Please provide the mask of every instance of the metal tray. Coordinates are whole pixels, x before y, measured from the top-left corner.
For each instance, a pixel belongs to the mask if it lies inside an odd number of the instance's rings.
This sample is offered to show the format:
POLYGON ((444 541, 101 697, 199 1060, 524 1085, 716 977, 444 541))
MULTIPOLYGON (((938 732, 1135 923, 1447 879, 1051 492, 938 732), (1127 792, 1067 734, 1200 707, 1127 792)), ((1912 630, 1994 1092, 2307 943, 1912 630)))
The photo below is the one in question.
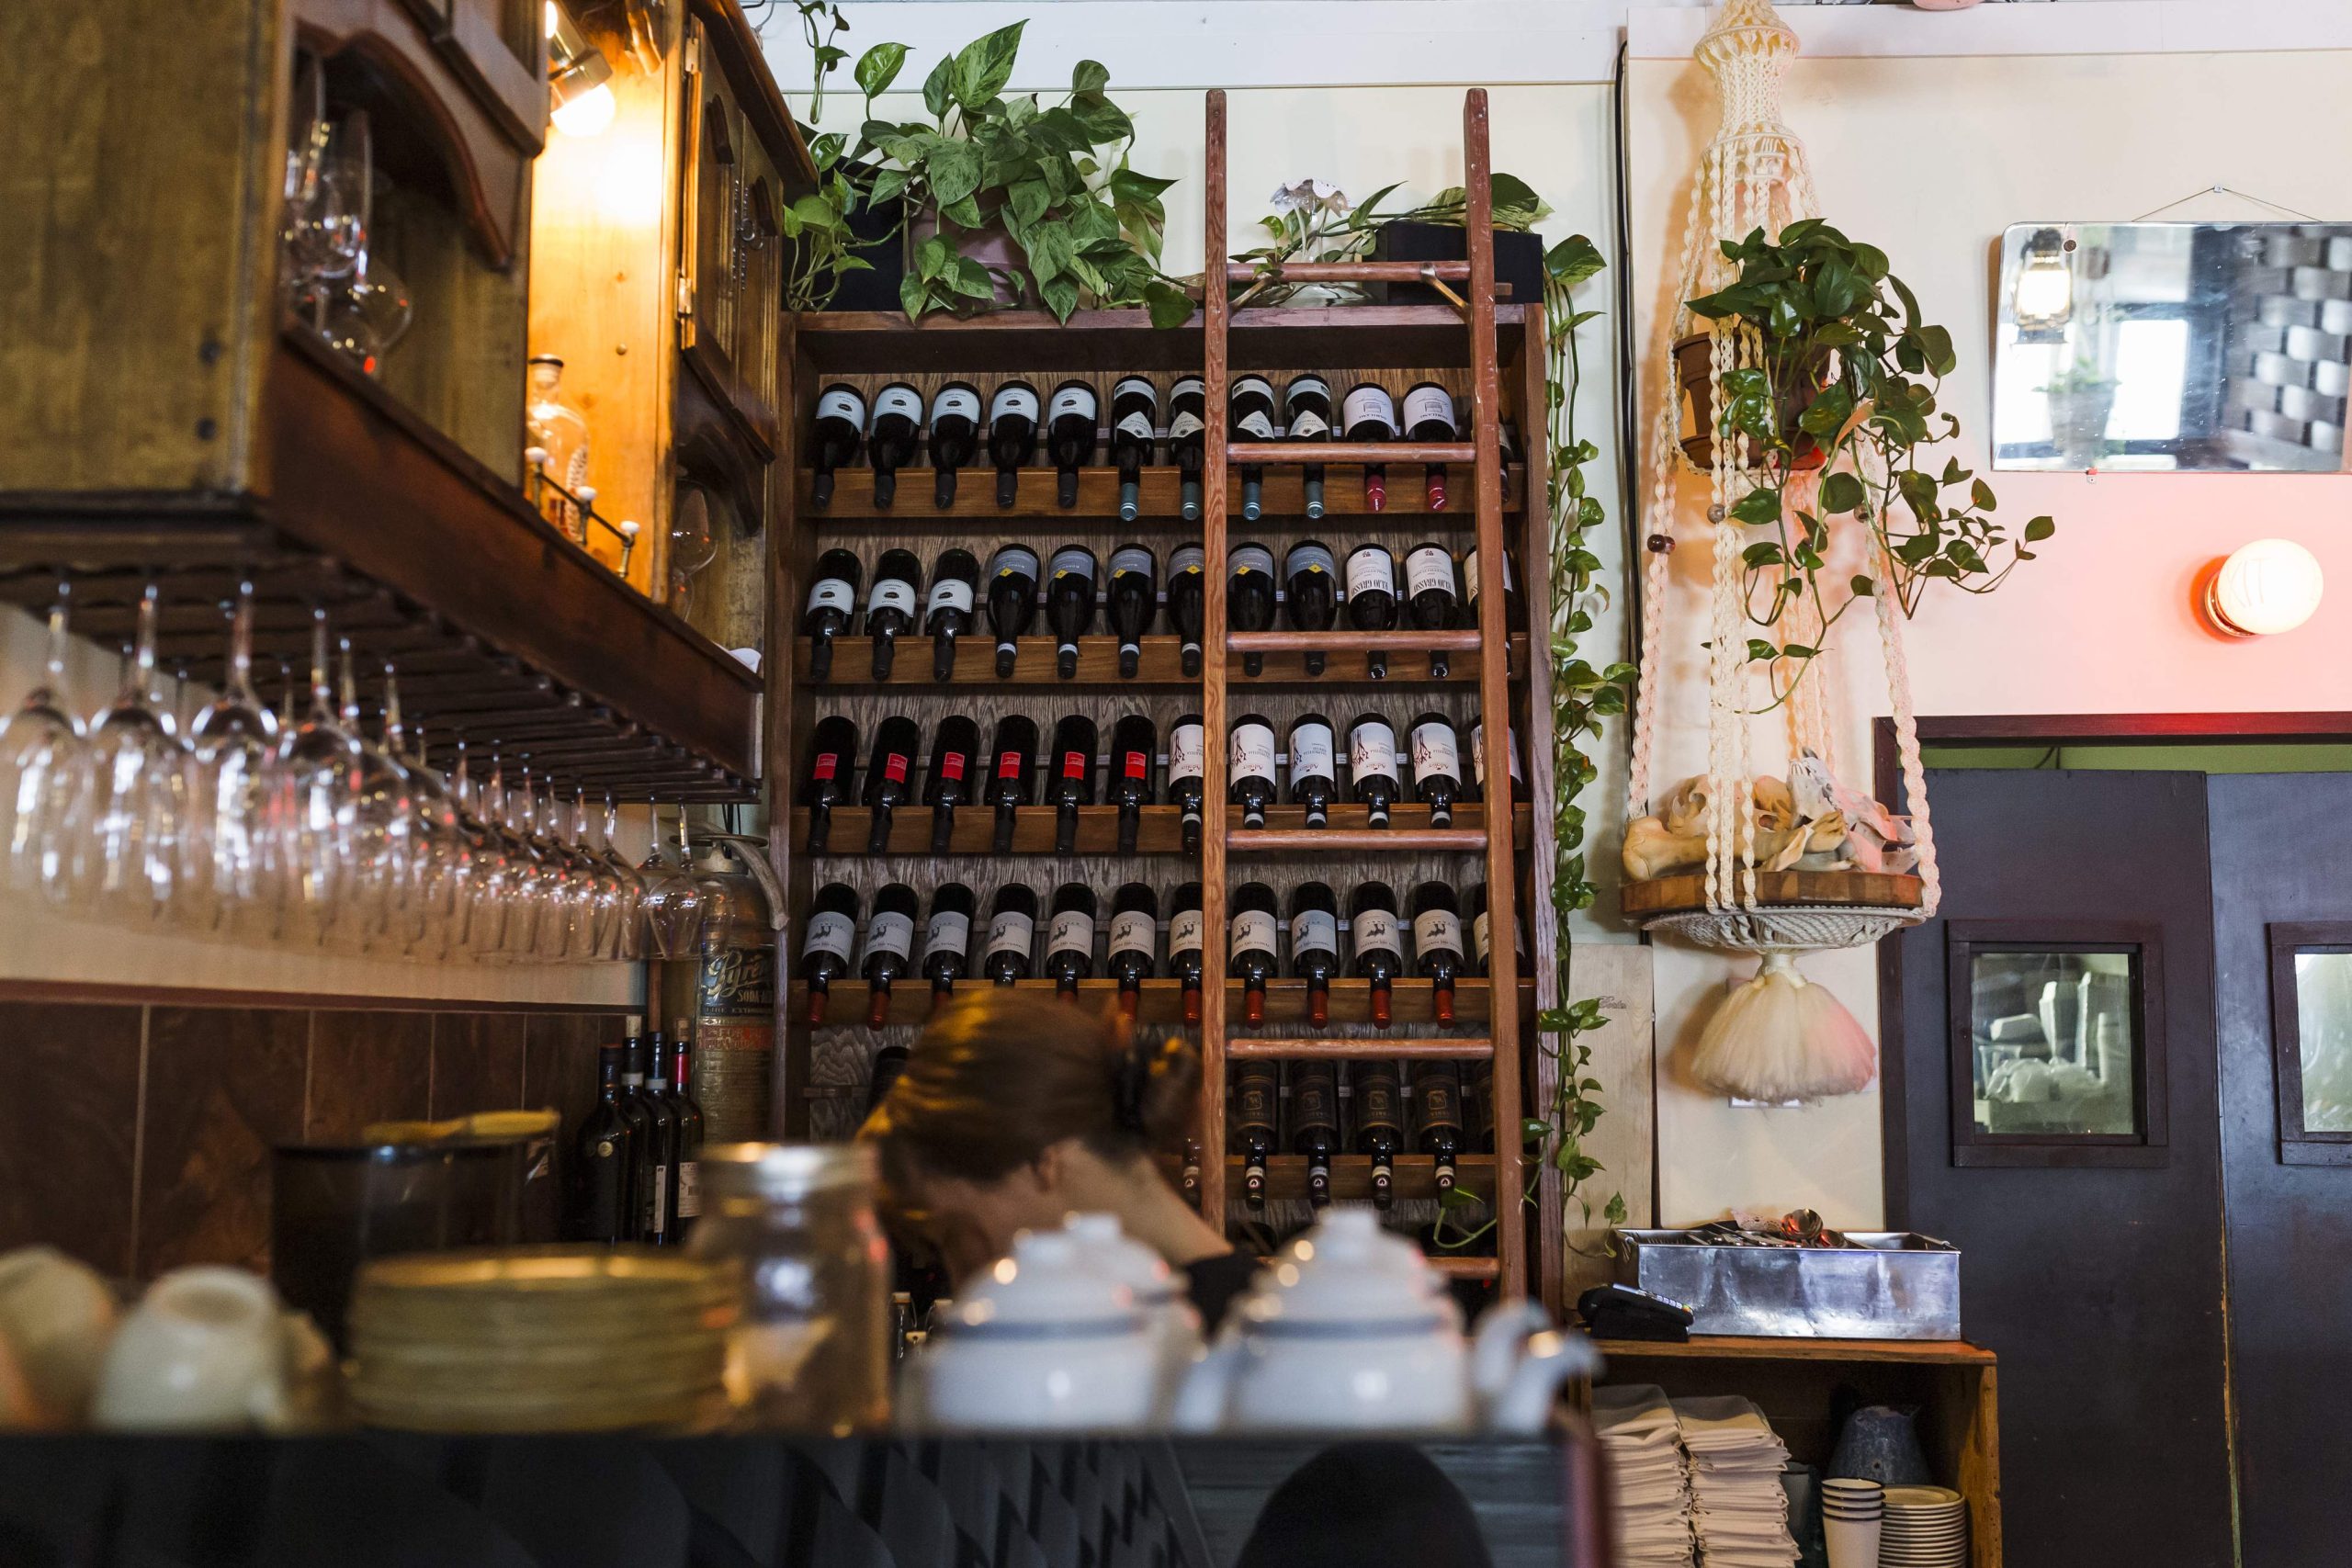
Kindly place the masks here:
POLYGON ((1672 1230, 1619 1230, 1618 1279, 1687 1305, 1695 1313, 1691 1334, 1935 1340, 1960 1338, 1960 1250, 1947 1243, 1913 1233, 1842 1232, 1855 1249, 1727 1247, 1693 1241, 1690 1232, 1672 1230))

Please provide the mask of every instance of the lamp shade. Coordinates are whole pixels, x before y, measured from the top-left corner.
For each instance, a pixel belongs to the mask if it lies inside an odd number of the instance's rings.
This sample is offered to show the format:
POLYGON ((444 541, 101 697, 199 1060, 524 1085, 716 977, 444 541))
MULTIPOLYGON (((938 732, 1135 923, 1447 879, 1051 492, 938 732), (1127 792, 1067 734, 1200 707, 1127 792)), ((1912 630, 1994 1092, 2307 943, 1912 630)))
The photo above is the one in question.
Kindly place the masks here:
POLYGON ((2224 637, 2244 637, 2275 635, 2300 627, 2315 613, 2324 592, 2324 578, 2320 562, 2307 548, 2290 540, 2271 538, 2254 541, 2236 549, 2208 574, 2200 608, 2209 623, 2224 637))

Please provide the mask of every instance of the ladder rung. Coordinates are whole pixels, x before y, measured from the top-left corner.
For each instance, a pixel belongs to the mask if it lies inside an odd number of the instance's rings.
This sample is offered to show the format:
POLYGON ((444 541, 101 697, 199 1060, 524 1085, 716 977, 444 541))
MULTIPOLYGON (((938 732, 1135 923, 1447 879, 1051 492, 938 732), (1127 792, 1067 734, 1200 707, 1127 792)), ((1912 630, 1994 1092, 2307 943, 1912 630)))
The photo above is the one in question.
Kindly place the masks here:
POLYGON ((1498 1260, 1494 1257, 1464 1257, 1433 1256, 1425 1259, 1433 1271, 1451 1277, 1467 1279, 1493 1279, 1498 1274, 1498 1260))
POLYGON ((1227 633, 1227 651, 1238 653, 1305 651, 1364 652, 1385 650, 1396 655, 1432 651, 1476 651, 1482 646, 1481 634, 1476 627, 1457 630, 1422 630, 1401 627, 1392 631, 1332 630, 1311 632, 1259 631, 1227 633))
POLYGON ((1493 1055, 1492 1040, 1474 1037, 1402 1037, 1371 1036, 1357 1038, 1227 1038, 1225 1053, 1230 1057, 1317 1059, 1351 1059, 1390 1057, 1481 1059, 1493 1055))
MULTIPOLYGON (((1452 282, 1467 282, 1470 265, 1465 261, 1365 261, 1342 263, 1273 263, 1263 273, 1268 281, 1311 283, 1340 282, 1408 282, 1438 279, 1452 282)), ((1261 274, 1257 265, 1237 262, 1227 266, 1228 283, 1247 284, 1258 281, 1261 274)))
POLYGON ((1238 469, 1280 465, 1351 464, 1474 464, 1476 448, 1471 444, 1306 442, 1232 443, 1228 448, 1229 464, 1238 469))
POLYGON ((1488 837, 1483 829, 1228 829, 1227 843, 1230 851, 1270 852, 1291 851, 1472 852, 1485 849, 1488 837))

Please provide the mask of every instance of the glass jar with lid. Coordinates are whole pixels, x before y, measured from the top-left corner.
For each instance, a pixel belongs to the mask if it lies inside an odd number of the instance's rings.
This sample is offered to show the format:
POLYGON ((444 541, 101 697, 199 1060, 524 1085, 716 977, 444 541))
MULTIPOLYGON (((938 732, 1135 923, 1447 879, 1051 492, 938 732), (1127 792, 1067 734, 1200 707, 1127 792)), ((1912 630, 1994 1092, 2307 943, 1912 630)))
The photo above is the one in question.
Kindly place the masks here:
POLYGON ((585 517, 574 499, 591 501, 594 492, 588 490, 589 433, 585 418, 560 396, 560 381, 565 361, 554 355, 537 355, 529 358, 530 392, 526 404, 526 462, 537 475, 554 483, 536 486, 540 513, 575 542, 584 543, 585 517))
POLYGON ((702 1213, 690 1244, 694 1255, 738 1269, 741 1291, 741 1312, 729 1337, 727 1380, 730 1399, 752 1427, 838 1433, 879 1427, 889 1416, 889 1251, 873 1211, 878 1168, 871 1147, 847 1144, 741 1143, 706 1147, 701 1157, 702 1213))

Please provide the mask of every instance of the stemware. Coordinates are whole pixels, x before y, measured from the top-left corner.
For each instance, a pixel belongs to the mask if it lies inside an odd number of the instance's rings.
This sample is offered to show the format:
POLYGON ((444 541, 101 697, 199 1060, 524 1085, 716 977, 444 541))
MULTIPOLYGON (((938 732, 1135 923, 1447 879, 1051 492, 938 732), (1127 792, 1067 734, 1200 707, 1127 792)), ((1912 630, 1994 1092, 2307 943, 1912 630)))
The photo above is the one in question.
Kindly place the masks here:
POLYGON ((256 938, 275 936, 267 830, 271 762, 279 733, 278 722, 253 689, 251 666, 254 611, 253 583, 242 581, 232 614, 227 679, 219 697, 198 714, 189 727, 192 764, 191 838, 202 841, 190 903, 203 906, 203 919, 190 921, 218 933, 256 938))
POLYGON ((645 888, 642 899, 646 944, 651 955, 667 961, 695 956, 698 943, 702 893, 693 872, 693 861, 684 806, 678 806, 679 863, 673 867, 666 861, 659 834, 639 871, 645 888))
POLYGON ((574 904, 569 869, 561 846, 551 829, 555 801, 550 798, 543 814, 534 784, 532 770, 526 756, 520 769, 520 792, 513 815, 513 827, 523 837, 536 867, 535 896, 539 910, 532 955, 544 962, 562 962, 571 956, 579 911, 574 904))
POLYGON ((718 542, 711 523, 707 501, 700 488, 690 488, 683 492, 673 513, 670 534, 671 608, 682 616, 687 613, 690 601, 689 584, 693 577, 715 560, 718 542))
POLYGON ((356 763, 353 820, 354 885, 334 929, 337 944, 353 952, 381 951, 402 955, 413 951, 422 933, 413 880, 415 871, 414 806, 409 773, 397 755, 389 702, 385 744, 370 743, 363 731, 351 640, 339 639, 343 726, 354 743, 356 763))
POLYGON ((464 939, 470 952, 481 960, 497 960, 504 955, 509 922, 513 917, 514 870, 509 860, 503 840, 496 830, 484 789, 471 779, 467 742, 461 736, 457 744, 458 757, 452 779, 452 794, 461 834, 469 848, 469 874, 465 892, 464 939))
POLYGON ((473 868, 472 850, 449 785, 429 762, 422 726, 417 728, 413 747, 410 749, 393 669, 386 664, 386 751, 401 758, 407 770, 415 815, 414 843, 416 861, 413 886, 420 956, 444 959, 465 949, 473 868))
POLYGON ((338 724, 329 687, 327 614, 322 607, 313 613, 309 706, 300 722, 282 728, 271 774, 270 840, 279 874, 277 894, 288 935, 316 945, 326 945, 356 882, 356 813, 359 757, 353 738, 338 724))
POLYGON ((637 962, 646 954, 642 908, 646 889, 644 881, 616 846, 615 836, 618 823, 617 808, 611 794, 605 796, 601 858, 613 877, 618 895, 613 956, 624 962, 637 962))
POLYGON ((65 667, 71 584, 62 581, 48 616, 48 649, 43 679, 0 727, 0 874, 12 893, 40 893, 62 904, 70 897, 69 830, 88 760, 83 723, 64 706, 61 694, 65 667))
POLYGON ((134 645, 128 650, 118 698, 89 726, 89 766, 83 772, 71 824, 71 901, 77 908, 136 928, 152 928, 167 919, 178 886, 180 840, 188 805, 187 752, 170 732, 153 700, 160 590, 151 582, 140 599, 134 645))

